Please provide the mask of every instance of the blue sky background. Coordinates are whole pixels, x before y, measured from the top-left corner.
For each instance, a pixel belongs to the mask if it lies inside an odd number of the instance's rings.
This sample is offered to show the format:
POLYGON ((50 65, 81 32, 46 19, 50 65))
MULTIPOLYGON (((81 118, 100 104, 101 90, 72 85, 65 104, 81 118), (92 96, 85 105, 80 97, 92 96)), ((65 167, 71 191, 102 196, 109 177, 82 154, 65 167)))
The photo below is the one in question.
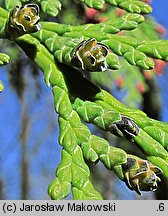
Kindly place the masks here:
MULTIPOLYGON (((29 122, 30 126, 28 132, 29 134, 27 142, 27 157, 29 160, 30 165, 29 170, 31 187, 29 191, 29 199, 48 199, 47 190, 48 185, 54 177, 55 169, 60 160, 60 147, 57 142, 58 135, 57 120, 57 116, 55 115, 52 95, 51 90, 45 86, 42 75, 40 77, 42 85, 42 91, 38 100, 35 99, 34 94, 34 84, 29 75, 29 71, 26 71, 24 75, 27 79, 27 89, 31 89, 31 91, 27 91, 25 95, 22 104, 21 103, 9 84, 7 74, 4 67, 0 67, 0 78, 5 85, 5 89, 1 95, 0 93, 0 179, 3 179, 4 183, 4 190, 7 199, 20 199, 20 171, 21 151, 19 137, 20 134, 21 118, 25 111, 29 114, 29 122), (53 133, 49 134, 50 129, 53 133)), ((168 122, 168 90, 167 86, 168 80, 168 70, 164 75, 157 78, 161 93, 162 111, 162 120, 168 122)), ((153 5, 153 10, 152 14, 158 22, 168 28, 168 17, 167 15, 168 1, 164 0, 161 1, 153 0, 152 7, 153 5)), ((124 188, 123 198, 128 199, 134 199, 134 193, 129 191, 121 181, 117 188, 124 188)), ((165 38, 168 38, 167 34, 165 38)))
MULTIPOLYGON (((153 9, 152 16, 155 17, 156 21, 157 19, 157 22, 165 26, 166 27, 168 27, 168 18, 167 13, 168 5, 168 1, 166 0, 157 1, 159 0, 153 0, 151 6, 152 4, 153 9)), ((168 34, 167 33, 166 38, 168 38, 168 34)))
MULTIPOLYGON (((161 95, 162 111, 162 115, 161 113, 162 120, 168 122, 168 90, 167 86, 168 82, 168 66, 166 69, 166 74, 165 72, 164 76, 157 77, 158 84, 160 88, 161 95)), ((168 1, 166 0, 159 1, 155 0, 153 0, 152 7, 153 7, 153 11, 152 14, 154 18, 155 16, 156 21, 166 27, 167 30, 168 28, 168 17, 167 13, 168 5, 168 1)), ((168 32, 165 36, 165 39, 168 39, 168 32)))

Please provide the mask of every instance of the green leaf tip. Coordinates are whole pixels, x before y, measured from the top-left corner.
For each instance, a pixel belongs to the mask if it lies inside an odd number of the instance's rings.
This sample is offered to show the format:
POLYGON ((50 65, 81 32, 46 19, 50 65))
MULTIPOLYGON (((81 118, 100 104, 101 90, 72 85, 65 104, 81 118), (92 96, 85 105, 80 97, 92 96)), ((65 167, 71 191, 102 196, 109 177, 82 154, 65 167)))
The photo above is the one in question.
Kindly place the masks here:
POLYGON ((132 0, 100 0, 80 0, 80 1, 85 3, 88 7, 97 9, 99 10, 103 8, 105 3, 121 8, 127 11, 127 12, 134 13, 138 13, 147 14, 152 12, 152 7, 146 3, 144 2, 132 0))
POLYGON ((57 178, 55 178, 50 184, 48 188, 48 194, 50 195, 51 199, 55 200, 59 200, 64 198, 68 196, 70 192, 71 186, 71 184, 70 183, 65 181, 61 181, 57 178))
POLYGON ((102 200, 102 198, 100 194, 96 191, 90 181, 87 181, 82 188, 72 187, 72 193, 75 200, 102 200))
POLYGON ((101 10, 103 8, 105 1, 103 0, 80 0, 80 1, 85 3, 86 5, 87 6, 91 8, 96 8, 94 9, 101 10))
POLYGON ((105 2, 114 6, 119 7, 131 13, 136 13, 147 14, 152 12, 152 7, 146 3, 141 1, 129 0, 130 1, 126 0, 105 0, 105 2))
POLYGON ((146 41, 139 44, 136 48, 138 50, 145 53, 145 54, 154 58, 159 59, 166 61, 168 61, 168 48, 167 50, 168 45, 168 41, 166 40, 158 40, 154 41, 146 41))
POLYGON ((6 64, 8 64, 10 59, 10 58, 7 54, 1 53, 0 54, 0 66, 6 64))
POLYGON ((4 86, 2 82, 0 80, 0 93, 4 90, 4 86))
POLYGON ((20 0, 5 0, 5 5, 6 9, 10 11, 11 10, 12 10, 17 4, 20 8, 22 4, 20 0))
POLYGON ((44 12, 51 16, 56 16, 59 12, 61 9, 61 4, 59 0, 43 0, 42 2, 41 0, 41 5, 43 12, 44 12))

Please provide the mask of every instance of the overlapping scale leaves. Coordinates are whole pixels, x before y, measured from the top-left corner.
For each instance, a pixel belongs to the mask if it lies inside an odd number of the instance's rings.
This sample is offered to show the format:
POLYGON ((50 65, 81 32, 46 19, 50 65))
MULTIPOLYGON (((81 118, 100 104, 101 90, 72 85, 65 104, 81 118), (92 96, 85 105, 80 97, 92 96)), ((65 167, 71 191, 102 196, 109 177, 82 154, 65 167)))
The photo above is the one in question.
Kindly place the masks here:
MULTIPOLYGON (((38 0, 39 5, 40 4, 42 11, 50 16, 56 16, 59 12, 61 9, 61 2, 58 0, 38 0), (52 8, 51 6, 52 4, 52 8)), ((12 10, 16 5, 21 6, 22 4, 29 3, 29 1, 25 0, 5 0, 5 6, 7 10, 12 10)))
POLYGON ((58 0, 41 0, 40 2, 42 10, 43 10, 43 12, 51 16, 56 16, 59 12, 61 9, 61 2, 58 0))
POLYGON ((144 2, 140 1, 131 0, 127 1, 129 0, 80 0, 80 1, 85 3, 88 7, 94 8, 99 10, 102 9, 105 3, 112 5, 116 7, 119 7, 131 13, 138 13, 147 14, 151 12, 152 10, 152 9, 149 5, 144 2))
MULTIPOLYGON (((46 44, 48 49, 55 55, 56 59, 62 63, 70 64, 72 56, 73 51, 84 39, 86 40, 90 38, 95 38, 99 41, 101 41, 109 47, 113 53, 124 57, 130 64, 138 66, 144 69, 151 69, 155 66, 153 60, 144 53, 136 49, 138 42, 135 38, 134 40, 130 37, 116 35, 112 35, 106 32, 110 31, 111 24, 107 22, 102 29, 102 25, 101 23, 94 26, 92 25, 86 25, 78 27, 79 31, 76 31, 77 27, 63 25, 57 26, 59 25, 54 23, 49 25, 42 23, 43 30, 36 35, 42 42, 46 44), (103 31, 102 34, 98 34, 95 32, 99 31, 103 31), (47 35, 52 36, 48 40, 47 35), (91 31, 92 27, 94 31, 91 31), (104 32, 103 29, 107 29, 104 32), (71 40, 68 40, 70 36, 71 40), (59 43, 56 42, 59 41, 59 43)), ((111 69, 119 69, 119 64, 118 62, 116 67, 116 57, 113 63, 113 58, 107 57, 107 63, 111 69)), ((127 25, 123 26, 124 25, 116 28, 128 29, 127 25)), ((131 27, 129 22, 129 28, 134 28, 134 25, 131 27)), ((142 21, 140 18, 140 22, 142 21)), ((119 30, 114 30, 117 31, 119 30)), ((108 54, 111 55, 113 54, 108 54)))

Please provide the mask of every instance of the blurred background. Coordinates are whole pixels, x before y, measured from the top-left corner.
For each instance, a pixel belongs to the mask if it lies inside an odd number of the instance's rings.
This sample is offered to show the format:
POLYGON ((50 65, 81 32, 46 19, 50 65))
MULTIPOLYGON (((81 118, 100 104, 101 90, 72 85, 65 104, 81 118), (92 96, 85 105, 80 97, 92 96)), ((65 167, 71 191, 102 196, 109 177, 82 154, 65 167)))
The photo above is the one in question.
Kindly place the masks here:
MULTIPOLYGON (((17 46, 13 42, 0 40, 0 51, 11 55, 11 60, 9 64, 0 68, 0 78, 5 85, 5 89, 0 95, 0 195, 0 199, 49 199, 47 192, 47 187, 54 177, 55 172, 60 160, 60 152, 61 148, 58 143, 58 135, 59 131, 57 123, 57 116, 54 111, 53 98, 50 88, 45 85, 42 74, 17 46)), ((109 71, 106 73, 92 73, 90 79, 107 90, 124 103, 132 107, 136 107, 145 111, 152 118, 168 122, 168 90, 167 86, 168 80, 168 70, 167 63, 157 60, 154 70, 148 71, 143 71, 136 67, 130 66, 125 60, 121 59, 121 69, 118 71, 109 71)), ((157 192, 144 192, 142 197, 131 191, 110 171, 105 169, 101 163, 94 165, 88 162, 92 174, 91 178, 95 186, 105 199, 168 199, 168 185, 162 178, 162 182, 157 192)), ((98 23, 113 18, 119 17, 125 14, 123 10, 114 8, 109 6, 105 7, 101 13, 95 10, 84 7, 82 4, 74 4, 75 0, 62 0, 63 7, 59 15, 55 18, 49 18, 44 15, 44 20, 49 20, 64 23, 74 24, 93 23, 98 23)), ((147 39, 151 40, 164 38, 168 39, 167 31, 168 25, 168 19, 167 15, 168 1, 144 0, 152 5, 153 9, 151 16, 146 16, 146 22, 140 25, 137 29, 130 32, 123 31, 118 34, 132 36, 140 40, 147 39)), ((89 126, 93 133, 101 136, 107 139, 112 145, 124 148, 128 153, 132 153, 141 156, 142 152, 131 143, 126 140, 117 138, 100 130, 93 126, 89 126)))

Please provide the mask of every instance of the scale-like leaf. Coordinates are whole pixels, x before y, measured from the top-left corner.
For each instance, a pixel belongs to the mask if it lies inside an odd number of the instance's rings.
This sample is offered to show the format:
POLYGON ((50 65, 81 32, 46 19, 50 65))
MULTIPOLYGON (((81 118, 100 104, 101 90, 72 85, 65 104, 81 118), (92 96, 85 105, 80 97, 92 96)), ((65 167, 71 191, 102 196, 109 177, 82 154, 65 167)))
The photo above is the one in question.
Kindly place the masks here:
POLYGON ((46 13, 51 16, 56 16, 58 14, 61 9, 61 4, 59 0, 42 0, 40 1, 43 12, 46 13))

